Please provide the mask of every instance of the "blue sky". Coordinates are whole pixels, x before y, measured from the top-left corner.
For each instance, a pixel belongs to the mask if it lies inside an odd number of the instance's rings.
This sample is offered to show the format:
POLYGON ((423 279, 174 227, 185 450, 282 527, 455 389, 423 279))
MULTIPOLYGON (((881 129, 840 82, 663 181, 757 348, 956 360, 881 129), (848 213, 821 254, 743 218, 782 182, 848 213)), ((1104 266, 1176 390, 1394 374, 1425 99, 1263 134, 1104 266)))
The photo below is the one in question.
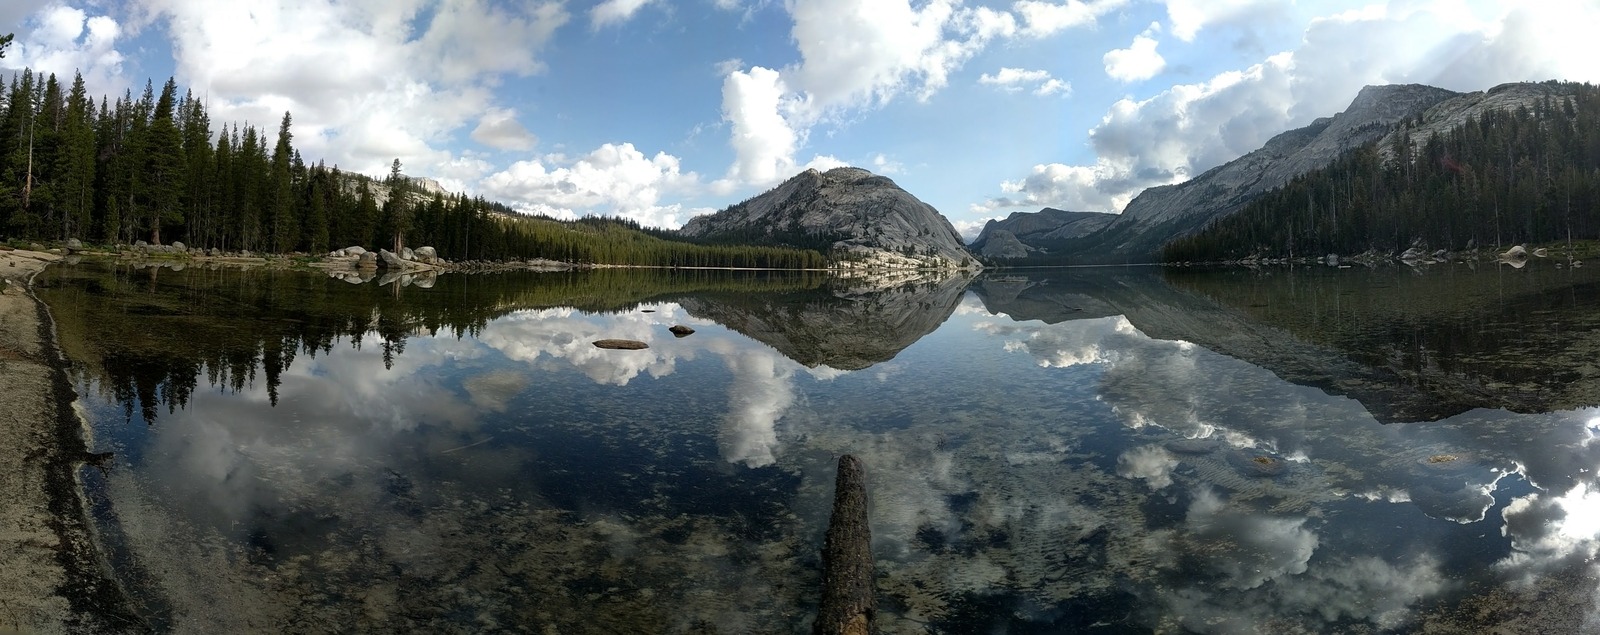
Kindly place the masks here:
POLYGON ((32 67, 67 75, 80 68, 95 92, 117 94, 171 76, 209 101, 214 123, 245 121, 273 130, 285 110, 294 113, 296 144, 306 156, 378 176, 398 157, 410 172, 526 210, 561 216, 616 214, 666 228, 759 193, 807 167, 855 165, 884 174, 934 206, 970 235, 987 219, 1043 207, 1116 212, 1144 187, 1180 181, 1258 147, 1274 134, 1342 110, 1364 84, 1419 82, 1467 92, 1508 81, 1558 79, 1600 82, 1600 41, 1586 31, 1600 22, 1600 1, 1397 0, 1372 2, 1231 0, 1025 0, 1010 2, 943 0, 588 0, 268 0, 249 2, 206 0, 8 0, 0 10, 0 32, 15 31, 18 41, 0 68, 32 67))

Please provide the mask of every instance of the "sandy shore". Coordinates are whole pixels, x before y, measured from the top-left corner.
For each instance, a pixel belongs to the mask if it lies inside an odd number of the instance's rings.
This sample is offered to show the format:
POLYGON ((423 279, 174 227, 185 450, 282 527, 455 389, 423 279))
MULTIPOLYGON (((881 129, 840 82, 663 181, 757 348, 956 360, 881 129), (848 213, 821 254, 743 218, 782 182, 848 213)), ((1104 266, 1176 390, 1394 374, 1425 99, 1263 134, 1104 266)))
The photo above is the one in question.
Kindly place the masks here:
POLYGON ((72 405, 74 398, 53 334, 49 313, 27 288, 34 275, 60 257, 53 254, 18 250, 0 252, 0 340, 0 429, 0 634, 137 632, 145 630, 128 612, 123 594, 107 579, 91 538, 75 473, 87 457, 81 422, 72 405))

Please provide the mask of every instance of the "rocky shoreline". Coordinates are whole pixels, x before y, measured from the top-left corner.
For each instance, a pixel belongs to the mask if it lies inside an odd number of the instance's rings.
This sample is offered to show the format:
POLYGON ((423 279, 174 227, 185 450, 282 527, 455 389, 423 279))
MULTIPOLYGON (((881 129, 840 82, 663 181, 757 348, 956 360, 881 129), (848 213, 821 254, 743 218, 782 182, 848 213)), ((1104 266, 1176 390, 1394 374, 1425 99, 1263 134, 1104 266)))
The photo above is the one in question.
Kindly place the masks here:
POLYGON ((49 633, 107 633, 148 631, 131 609, 124 593, 110 577, 94 540, 76 471, 95 457, 88 455, 84 422, 74 406, 76 396, 66 373, 66 362, 55 342, 54 325, 47 307, 35 297, 30 288, 32 278, 60 256, 40 251, 2 250, 0 258, 0 372, 0 411, 10 415, 0 429, 0 562, 0 632, 49 633))

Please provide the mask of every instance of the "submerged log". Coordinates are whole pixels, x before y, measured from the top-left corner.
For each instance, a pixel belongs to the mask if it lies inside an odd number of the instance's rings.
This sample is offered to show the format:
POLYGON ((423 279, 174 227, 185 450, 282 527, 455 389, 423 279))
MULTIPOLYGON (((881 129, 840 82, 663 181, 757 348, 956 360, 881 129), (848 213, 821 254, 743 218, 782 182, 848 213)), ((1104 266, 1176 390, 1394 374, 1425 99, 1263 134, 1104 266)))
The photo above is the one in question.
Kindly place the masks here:
POLYGON ((864 469, 859 459, 851 455, 844 455, 839 459, 833 508, 822 554, 822 597, 813 632, 817 635, 866 635, 871 632, 876 609, 874 586, 874 564, 871 552, 871 539, 867 513, 867 500, 864 469))
POLYGON ((604 349, 623 350, 640 350, 648 348, 648 344, 644 342, 635 340, 615 339, 603 339, 592 342, 594 346, 604 349))

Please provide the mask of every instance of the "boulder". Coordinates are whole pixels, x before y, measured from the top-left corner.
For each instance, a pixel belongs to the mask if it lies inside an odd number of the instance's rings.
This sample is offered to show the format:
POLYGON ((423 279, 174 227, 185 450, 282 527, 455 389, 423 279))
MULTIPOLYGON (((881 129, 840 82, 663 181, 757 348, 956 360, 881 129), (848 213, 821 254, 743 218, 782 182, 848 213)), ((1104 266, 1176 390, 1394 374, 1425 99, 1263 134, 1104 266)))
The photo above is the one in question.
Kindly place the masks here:
POLYGON ((617 350, 636 350, 647 349, 649 345, 644 342, 635 340, 615 339, 603 339, 592 342, 597 348, 617 350))
POLYGON ((416 259, 414 250, 408 247, 403 247, 399 254, 402 260, 411 261, 415 261, 416 259))
POLYGON ((1512 247, 1500 255, 1500 259, 1509 260, 1526 259, 1528 254, 1525 248, 1521 245, 1517 245, 1512 247))
POLYGON ((357 246, 352 246, 341 250, 347 255, 361 256, 363 254, 368 253, 363 247, 357 246))
POLYGON ((689 327, 682 325, 675 325, 668 330, 677 337, 682 338, 695 333, 695 330, 689 327))
POLYGON ((378 256, 371 252, 363 252, 358 257, 358 261, 357 265, 359 268, 370 269, 375 269, 378 265, 378 256))
POLYGON ((403 268, 406 262, 398 255, 385 249, 379 249, 378 256, 380 262, 380 266, 395 268, 403 268))
POLYGON ((139 240, 135 242, 133 247, 137 250, 142 250, 149 247, 149 243, 143 240, 139 240))
POLYGON ((430 246, 424 246, 415 250, 414 254, 416 260, 428 264, 437 264, 438 260, 436 249, 430 246))
POLYGON ((1400 260, 1405 261, 1415 261, 1423 259, 1426 255, 1426 253, 1422 248, 1416 247, 1411 247, 1401 254, 1400 260))
POLYGON ((75 251, 83 249, 83 244, 79 239, 71 238, 66 241, 65 245, 67 250, 71 251, 75 251))
POLYGON ((1548 257, 1548 250, 1545 248, 1538 248, 1533 250, 1532 254, 1537 257, 1543 258, 1548 257))
POLYGON ((185 244, 179 241, 174 241, 171 245, 171 250, 178 252, 186 252, 187 248, 185 244))
POLYGON ((425 271, 417 273, 413 281, 413 286, 424 289, 429 289, 433 287, 437 280, 437 273, 433 271, 425 271))

